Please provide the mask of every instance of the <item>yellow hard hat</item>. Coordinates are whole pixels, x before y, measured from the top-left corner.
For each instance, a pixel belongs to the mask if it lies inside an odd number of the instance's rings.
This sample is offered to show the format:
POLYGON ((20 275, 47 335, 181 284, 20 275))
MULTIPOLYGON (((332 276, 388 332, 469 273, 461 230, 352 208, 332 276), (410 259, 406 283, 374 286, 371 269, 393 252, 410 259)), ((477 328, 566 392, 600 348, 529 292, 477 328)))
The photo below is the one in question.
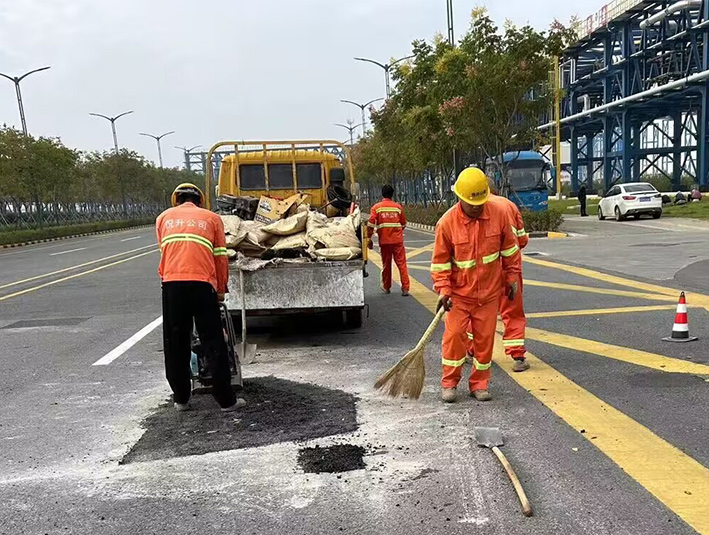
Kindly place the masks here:
POLYGON ((202 207, 205 203, 205 198, 203 193, 200 188, 195 185, 191 183, 183 183, 176 187, 172 194, 171 199, 171 203, 173 207, 177 205, 177 195, 185 193, 194 195, 199 196, 200 200, 200 204, 202 207))
POLYGON ((458 177, 453 190, 460 200, 468 204, 476 206, 484 204, 488 201, 490 195, 490 191, 487 178, 483 171, 475 167, 469 167, 462 171, 458 177))

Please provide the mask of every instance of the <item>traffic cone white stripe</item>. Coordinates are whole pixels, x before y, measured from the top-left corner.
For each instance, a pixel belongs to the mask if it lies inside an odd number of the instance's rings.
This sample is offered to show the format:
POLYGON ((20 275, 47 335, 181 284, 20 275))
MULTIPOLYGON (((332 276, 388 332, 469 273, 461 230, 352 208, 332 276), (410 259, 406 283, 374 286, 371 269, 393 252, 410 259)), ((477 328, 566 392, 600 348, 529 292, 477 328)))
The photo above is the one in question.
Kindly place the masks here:
POLYGON ((687 308, 686 304, 679 304, 677 308, 677 313, 687 313, 687 308))
POLYGON ((689 332, 689 326, 686 324, 679 324, 675 323, 673 327, 673 331, 676 332, 689 332))

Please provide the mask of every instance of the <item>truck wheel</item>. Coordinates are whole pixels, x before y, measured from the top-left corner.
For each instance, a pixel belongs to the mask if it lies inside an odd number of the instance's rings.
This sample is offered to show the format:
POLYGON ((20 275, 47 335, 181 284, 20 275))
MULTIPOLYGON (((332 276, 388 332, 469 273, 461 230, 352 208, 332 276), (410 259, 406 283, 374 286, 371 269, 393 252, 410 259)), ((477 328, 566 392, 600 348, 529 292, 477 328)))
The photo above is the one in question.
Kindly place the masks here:
POLYGON ((352 328, 357 329, 362 327, 363 321, 363 315, 362 310, 358 309, 359 310, 349 310, 345 311, 345 324, 347 328, 352 328))

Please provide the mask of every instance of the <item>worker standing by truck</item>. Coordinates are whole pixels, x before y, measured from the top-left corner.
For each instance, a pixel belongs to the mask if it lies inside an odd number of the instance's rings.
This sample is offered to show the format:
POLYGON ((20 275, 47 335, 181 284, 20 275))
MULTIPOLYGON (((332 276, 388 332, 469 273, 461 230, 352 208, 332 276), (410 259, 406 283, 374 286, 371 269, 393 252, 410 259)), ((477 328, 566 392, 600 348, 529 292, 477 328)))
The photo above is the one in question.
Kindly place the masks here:
POLYGON ((374 248, 371 239, 375 229, 377 230, 382 261, 381 290, 388 295, 391 291, 392 279, 392 259, 396 264, 400 274, 402 292, 402 296, 409 296, 410 282, 406 260, 403 232, 407 222, 402 206, 392 200, 394 195, 394 190, 392 186, 386 184, 382 189, 382 195, 383 199, 372 207, 368 225, 369 249, 374 248))
POLYGON ((166 376, 173 392, 174 406, 178 411, 188 411, 191 394, 191 337, 194 324, 205 352, 213 381, 213 394, 222 411, 229 412, 244 404, 244 400, 237 400, 231 385, 231 376, 226 343, 224 337, 219 303, 227 292, 228 260, 223 222, 219 216, 202 208, 205 196, 197 186, 188 183, 177 186, 172 195, 172 207, 161 214, 156 220, 156 232, 161 251, 159 273, 162 283, 164 349, 166 376))
MULTIPOLYGON (((523 372, 529 369, 529 364, 526 360, 525 338, 526 320, 523 301, 523 278, 521 274, 517 281, 519 290, 513 300, 509 300, 503 289, 500 296, 499 305, 500 315, 504 325, 503 343, 506 354, 514 359, 513 372, 523 372)), ((524 220, 516 204, 505 197, 499 196, 494 180, 488 178, 488 185, 491 191, 489 202, 498 204, 507 212, 513 232, 516 236, 520 251, 528 245, 529 238, 524 226, 524 220)), ((468 347, 469 363, 474 364, 475 346, 474 336, 471 329, 468 333, 469 342, 468 347)))
POLYGON ((460 201, 440 219, 436 227, 431 271, 435 290, 439 295, 438 306, 447 309, 443 339, 442 378, 442 400, 451 404, 457 400, 457 386, 462 376, 462 368, 466 362, 467 332, 471 327, 475 343, 474 365, 469 381, 470 394, 481 402, 492 399, 488 389, 500 293, 503 289, 508 299, 513 300, 517 296, 521 271, 521 257, 516 235, 513 231, 507 211, 498 204, 489 202, 490 194, 487 178, 481 170, 471 167, 461 172, 453 189, 460 201))

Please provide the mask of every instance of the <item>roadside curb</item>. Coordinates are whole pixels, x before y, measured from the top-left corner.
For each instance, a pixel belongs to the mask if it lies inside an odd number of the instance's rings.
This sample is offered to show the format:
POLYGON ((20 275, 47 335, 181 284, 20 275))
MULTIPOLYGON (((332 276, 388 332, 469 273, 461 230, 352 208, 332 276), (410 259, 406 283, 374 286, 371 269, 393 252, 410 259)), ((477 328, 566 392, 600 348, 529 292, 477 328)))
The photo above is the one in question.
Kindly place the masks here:
POLYGON ((115 233, 127 230, 152 227, 152 225, 136 225, 138 226, 133 226, 101 231, 97 231, 89 233, 80 234, 51 238, 11 244, 0 245, 0 249, 6 249, 17 248, 25 246, 46 243, 66 240, 74 238, 84 237, 96 235, 115 233))
MULTIPOLYGON (((533 232, 529 233, 529 238, 540 238, 557 239, 566 238, 570 237, 570 234, 563 232, 551 232, 533 232)), ((427 225, 423 225, 418 223, 413 223, 409 222, 406 227, 416 230, 429 233, 434 233, 435 227, 427 225)))

